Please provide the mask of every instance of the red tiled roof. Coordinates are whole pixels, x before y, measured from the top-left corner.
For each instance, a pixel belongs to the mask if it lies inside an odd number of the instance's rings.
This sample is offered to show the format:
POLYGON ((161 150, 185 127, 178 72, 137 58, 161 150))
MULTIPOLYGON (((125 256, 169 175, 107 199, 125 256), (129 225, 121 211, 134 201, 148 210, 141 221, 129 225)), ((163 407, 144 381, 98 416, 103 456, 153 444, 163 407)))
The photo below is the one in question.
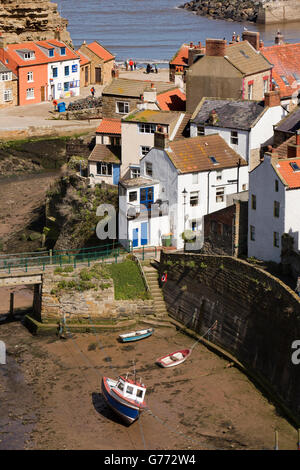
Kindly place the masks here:
POLYGON ((283 180, 284 183, 291 189, 293 189, 300 188, 300 171, 296 171, 292 169, 291 163, 297 163, 300 169, 300 158, 297 158, 293 159, 289 158, 287 159, 281 159, 275 162, 274 160, 273 165, 279 175, 283 180))
POLYGON ((113 118, 107 119, 109 118, 104 118, 97 129, 96 128, 96 133, 115 134, 121 134, 121 121, 118 119, 113 118))
POLYGON ((186 107, 186 95, 179 89, 174 89, 176 90, 171 90, 163 93, 159 95, 157 95, 157 101, 159 106, 161 110, 166 111, 185 111, 186 107))
POLYGON ((104 60, 105 62, 111 60, 115 58, 115 56, 113 55, 102 46, 96 41, 95 41, 92 43, 87 45, 88 48, 98 56, 104 60))
POLYGON ((55 62, 61 61, 78 59, 79 57, 77 53, 76 53, 62 42, 52 40, 50 41, 45 41, 27 42, 16 44, 8 44, 6 47, 6 51, 12 58, 16 62, 18 66, 29 66, 55 62), (54 49, 54 57, 49 57, 43 52, 39 46, 41 46, 47 49, 51 49, 51 44, 60 47, 65 47, 66 53, 63 57, 54 49), (35 59, 27 60, 23 60, 17 52, 17 51, 26 50, 34 51, 35 55, 35 59))
POLYGON ((86 57, 83 53, 78 50, 75 52, 79 55, 80 59, 80 66, 83 66, 88 64, 89 62, 90 64, 90 59, 86 57))
POLYGON ((170 62, 171 65, 176 65, 180 66, 182 65, 187 66, 188 64, 188 57, 189 45, 185 44, 183 44, 177 52, 173 58, 170 62))
POLYGON ((270 62, 274 65, 272 72, 273 79, 275 80, 280 90, 281 97, 290 97, 298 89, 300 89, 300 83, 297 84, 297 80, 293 75, 295 72, 300 78, 300 42, 295 44, 287 44, 268 46, 261 48, 260 51, 267 59, 270 62), (288 86, 281 77, 285 76, 289 84, 288 86))

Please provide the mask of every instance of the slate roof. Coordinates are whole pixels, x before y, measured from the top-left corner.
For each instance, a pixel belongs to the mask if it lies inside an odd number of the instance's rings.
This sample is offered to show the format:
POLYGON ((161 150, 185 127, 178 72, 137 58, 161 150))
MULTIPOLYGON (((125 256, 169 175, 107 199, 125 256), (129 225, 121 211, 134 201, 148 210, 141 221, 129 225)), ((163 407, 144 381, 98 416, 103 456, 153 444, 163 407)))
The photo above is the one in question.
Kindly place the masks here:
POLYGON ((261 52, 273 65, 272 76, 275 82, 274 85, 277 84, 280 90, 281 97, 290 97, 296 91, 300 89, 300 42, 295 44, 287 44, 268 46, 261 48, 261 52), (286 84, 282 77, 285 77, 287 82, 286 84), (296 74, 296 77, 293 75, 296 74))
POLYGON ((135 110, 126 117, 121 120, 124 122, 134 122, 145 123, 166 124, 170 124, 179 118, 181 114, 180 112, 173 112, 154 110, 149 110, 135 110))
POLYGON ((272 68, 271 63, 258 51, 251 46, 248 41, 244 40, 246 41, 236 42, 236 43, 227 45, 226 50, 226 57, 229 61, 232 64, 242 73, 245 75, 249 75, 268 70, 272 68))
POLYGON ((88 48, 93 52, 99 57, 104 60, 104 62, 110 61, 111 60, 115 58, 115 56, 113 55, 106 49, 102 46, 96 41, 85 46, 88 48))
POLYGON ((285 117, 275 126, 276 130, 282 131, 285 132, 293 132, 293 133, 300 129, 300 106, 293 111, 285 117))
POLYGON ((174 165, 180 173, 188 173, 236 167, 240 161, 240 166, 247 166, 247 162, 228 145, 222 137, 217 134, 212 134, 207 136, 202 136, 169 142, 169 149, 165 150, 165 151, 174 165), (218 164, 214 164, 210 157, 214 157, 218 164))
POLYGON ((290 159, 292 158, 280 159, 272 158, 272 163, 271 161, 273 167, 285 186, 286 186, 290 189, 300 189, 300 171, 294 171, 290 163, 296 163, 300 169, 300 158, 290 159))
POLYGON ((103 118, 103 119, 100 124, 96 130, 96 133, 111 134, 121 135, 121 120, 114 118, 103 118))
POLYGON ((212 126, 209 122, 209 118, 211 111, 215 110, 218 116, 218 120, 214 127, 220 127, 244 130, 248 130, 255 125, 257 121, 267 108, 257 101, 247 100, 221 99, 215 98, 208 98, 204 97, 199 104, 192 115, 191 122, 198 124, 206 124, 212 126))
MULTIPOLYGON (((145 90, 152 82, 149 80, 138 80, 122 78, 116 78, 111 81, 112 82, 103 89, 102 95, 113 95, 131 97, 135 98, 139 98, 143 94, 145 90)), ((155 87, 158 94, 165 92, 165 91, 177 88, 170 82, 165 82, 155 81, 155 87)))
POLYGON ((164 111, 185 111, 186 107, 186 95, 179 89, 174 89, 176 90, 172 90, 159 94, 157 97, 157 102, 160 109, 164 111))
POLYGON ((134 187, 147 186, 159 183, 159 181, 148 178, 142 177, 136 177, 138 178, 133 178, 125 180, 120 180, 120 183, 125 187, 129 187, 127 188, 134 187))
POLYGON ((88 159, 90 161, 96 162, 100 162, 113 163, 120 164, 121 156, 121 146, 112 146, 101 144, 96 144, 93 150, 88 159))

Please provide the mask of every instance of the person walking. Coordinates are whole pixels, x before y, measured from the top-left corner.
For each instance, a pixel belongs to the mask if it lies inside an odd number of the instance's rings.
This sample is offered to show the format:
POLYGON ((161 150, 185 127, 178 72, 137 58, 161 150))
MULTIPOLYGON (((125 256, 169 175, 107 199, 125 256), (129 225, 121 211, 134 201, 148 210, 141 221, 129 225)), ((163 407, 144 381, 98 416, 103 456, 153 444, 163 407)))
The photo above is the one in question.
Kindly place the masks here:
POLYGON ((129 65, 132 72, 133 70, 133 63, 132 58, 129 62, 129 65))
POLYGON ((158 72, 157 64, 154 64, 155 70, 156 75, 158 72))
POLYGON ((91 91, 92 97, 94 98, 95 93, 95 89, 93 86, 90 91, 91 91))

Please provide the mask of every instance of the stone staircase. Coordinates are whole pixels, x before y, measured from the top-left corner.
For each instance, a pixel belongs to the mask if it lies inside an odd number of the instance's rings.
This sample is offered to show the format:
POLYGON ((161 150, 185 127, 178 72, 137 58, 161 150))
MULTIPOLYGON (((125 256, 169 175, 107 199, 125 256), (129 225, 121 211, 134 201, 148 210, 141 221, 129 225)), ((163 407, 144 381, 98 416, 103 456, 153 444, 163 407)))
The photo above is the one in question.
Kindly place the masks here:
POLYGON ((143 270, 148 283, 151 295, 154 303, 156 318, 163 319, 167 319, 168 312, 167 311, 161 288, 159 287, 158 274, 157 269, 148 263, 143 264, 143 270))

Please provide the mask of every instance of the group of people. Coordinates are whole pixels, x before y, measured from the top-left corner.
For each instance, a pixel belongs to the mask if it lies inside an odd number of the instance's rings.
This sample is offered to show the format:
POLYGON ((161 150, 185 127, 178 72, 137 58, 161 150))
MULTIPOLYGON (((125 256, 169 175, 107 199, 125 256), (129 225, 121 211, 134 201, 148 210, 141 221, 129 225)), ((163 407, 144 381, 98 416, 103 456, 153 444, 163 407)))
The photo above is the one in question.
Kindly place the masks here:
POLYGON ((125 67, 126 71, 131 70, 131 71, 136 70, 136 66, 137 66, 136 62, 131 59, 129 61, 128 58, 125 62, 125 67))
POLYGON ((153 67, 148 63, 146 67, 146 72, 147 74, 152 73, 158 73, 158 69, 156 64, 155 63, 153 67))

